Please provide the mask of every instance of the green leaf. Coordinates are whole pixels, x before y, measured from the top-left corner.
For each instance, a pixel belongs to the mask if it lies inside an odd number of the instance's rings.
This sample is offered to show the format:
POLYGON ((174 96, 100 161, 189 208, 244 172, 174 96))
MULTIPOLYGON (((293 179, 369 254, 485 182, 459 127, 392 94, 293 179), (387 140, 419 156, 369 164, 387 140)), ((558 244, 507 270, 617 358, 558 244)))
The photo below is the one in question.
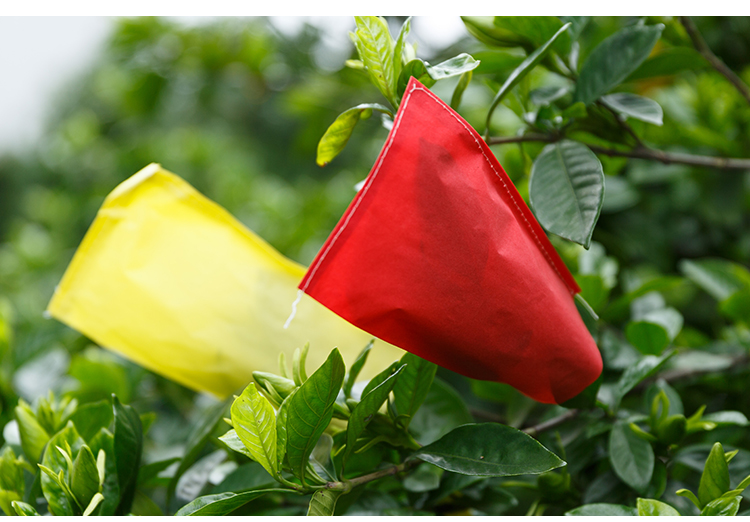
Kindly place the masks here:
POLYGON ((343 386, 343 392, 346 398, 350 398, 352 388, 356 381, 362 368, 363 367, 376 339, 372 339, 359 354, 347 373, 343 386))
POLYGON ((731 498, 719 498, 708 503, 700 513, 701 516, 733 516, 737 515, 743 496, 736 496, 731 498))
MULTIPOLYGON (((408 17, 402 25, 394 47, 393 63, 394 73, 394 77, 397 81, 400 76, 404 60, 404 48, 406 44, 406 39, 410 31, 411 21, 411 17, 408 17)), ((398 86, 394 85, 394 90, 398 86)))
POLYGON ((750 288, 744 288, 737 291, 727 298, 719 303, 719 308, 722 314, 735 321, 739 321, 750 325, 750 288))
POLYGON ((617 408, 622 398, 634 387, 644 379, 656 372, 676 351, 671 350, 658 357, 656 356, 646 356, 642 358, 634 365, 627 368, 615 386, 613 408, 617 408))
POLYGON ((17 516, 41 516, 34 507, 24 502, 13 500, 11 504, 17 516))
POLYGON ((296 386, 301 386, 307 378, 306 371, 306 358, 309 351, 309 343, 306 343, 302 349, 297 348, 294 353, 293 360, 293 379, 296 386))
POLYGON ((344 462, 354 450, 357 438, 363 433, 367 425, 383 404, 387 399, 401 373, 408 367, 406 365, 402 365, 383 382, 363 396, 361 401, 357 405, 351 413, 348 423, 346 435, 346 448, 343 458, 344 462))
POLYGON ((294 493, 294 490, 280 489, 265 489, 261 490, 252 490, 240 493, 223 493, 199 497, 184 506, 177 511, 176 516, 224 516, 253 500, 267 493, 294 493))
POLYGON ((508 30, 503 26, 494 25, 496 17, 486 16, 462 16, 461 18, 470 34, 487 45, 499 47, 515 47, 523 45, 530 45, 528 39, 518 34, 512 30, 508 30))
POLYGON ((98 434, 91 439, 89 445, 93 453, 98 455, 99 451, 105 451, 105 479, 102 485, 102 493, 105 497, 101 504, 99 511, 99 516, 110 516, 115 514, 120 500, 120 488, 118 480, 117 466, 115 458, 114 435, 105 428, 101 428, 98 434))
POLYGON ((655 456, 650 443, 636 435, 631 429, 627 422, 616 422, 610 433, 609 444, 609 455, 614 471, 621 480, 640 493, 644 493, 649 485, 654 468, 655 456))
MULTIPOLYGON (((54 476, 62 472, 65 484, 70 478, 67 460, 57 448, 69 447, 74 455, 80 450, 84 442, 77 432, 72 422, 68 422, 66 426, 51 438, 42 458, 42 465, 50 470, 54 476)), ((75 501, 68 493, 65 487, 45 472, 41 476, 41 486, 44 496, 47 500, 50 513, 57 516, 68 516, 79 515, 81 511, 75 501)))
POLYGON ((153 462, 142 466, 139 470, 137 483, 139 487, 142 486, 147 486, 154 479, 158 477, 158 474, 165 470, 173 464, 180 461, 180 456, 166 459, 153 462))
POLYGON ((604 40, 593 50, 584 63, 579 75, 575 97, 575 101, 583 101, 587 106, 618 85, 624 80, 645 61, 659 38, 664 27, 663 23, 649 26, 643 25, 636 25, 624 28, 604 40))
POLYGON ((245 455, 249 458, 253 458, 250 452, 241 440, 238 435, 234 429, 230 429, 223 435, 218 438, 230 449, 234 451, 245 455))
MULTIPOLYGON (((493 20, 493 24, 495 28, 502 29, 513 32, 521 38, 523 43, 521 45, 528 51, 539 47, 552 38, 553 35, 563 27, 563 22, 560 18, 551 16, 496 16, 493 20)), ((565 55, 570 51, 571 43, 570 33, 566 30, 559 38, 553 48, 560 54, 565 55)))
POLYGON ((361 394, 362 397, 367 395, 367 394, 386 380, 402 365, 401 361, 395 361, 385 369, 371 379, 367 384, 363 390, 361 394))
POLYGON ((90 516, 104 499, 103 495, 99 492, 95 493, 90 502, 85 509, 82 516, 90 516))
POLYGON ((87 445, 83 445, 77 455, 74 462, 70 484, 70 488, 80 506, 88 506, 96 493, 99 493, 99 474, 96 460, 91 450, 87 445))
POLYGON ((29 405, 21 399, 15 409, 15 415, 21 439, 21 445, 26 456, 33 464, 40 461, 45 446, 50 439, 50 436, 37 420, 36 416, 29 405))
POLYGON ((473 71, 469 71, 462 74, 456 87, 454 90, 451 100, 450 105, 452 109, 457 110, 460 105, 462 98, 464 93, 471 81, 473 76, 473 71))
POLYGON ((408 430, 423 444, 429 444, 437 440, 447 433, 461 425, 472 423, 473 419, 465 403, 459 394, 449 385, 438 378, 435 378, 423 403, 412 419, 408 430))
POLYGON ((688 47, 675 47, 662 49, 658 54, 651 56, 645 61, 632 73, 628 76, 627 81, 632 81, 672 75, 688 70, 698 70, 710 67, 710 65, 702 55, 695 49, 688 47))
POLYGON ((747 426, 749 422, 746 416, 742 413, 738 411, 720 411, 703 416, 702 420, 714 423, 718 425, 730 425, 747 426))
POLYGON ((325 166, 331 161, 344 149, 350 138, 356 125, 362 118, 373 110, 392 116, 392 113, 385 107, 379 104, 361 104, 342 112, 328 128, 318 143, 316 161, 319 166, 325 166))
POLYGON ((628 342, 638 349, 642 353, 648 355, 660 355, 669 344, 670 340, 667 332, 662 326, 646 321, 629 322, 626 328, 626 335, 628 342))
POLYGON ((505 96, 511 90, 532 70, 543 60, 557 39, 565 32, 570 25, 566 24, 556 32, 542 45, 527 57, 517 68, 513 70, 499 90, 492 102, 486 120, 486 130, 485 134, 488 135, 490 127, 491 119, 495 109, 505 96))
POLYGON ((120 501, 116 514, 126 514, 130 509, 135 494, 138 472, 140 466, 143 444, 142 426, 139 415, 133 407, 126 405, 122 405, 117 397, 113 394, 114 430, 114 454, 117 470, 117 474, 120 492, 120 501))
POLYGON ((565 516, 637 516, 637 512, 636 508, 616 504, 596 503, 592 503, 581 506, 565 513, 565 516))
POLYGON ((98 433, 101 428, 109 428, 113 417, 113 409, 110 401, 106 400, 102 400, 97 402, 80 405, 70 418, 83 439, 88 441, 98 433))
POLYGON ((531 206, 540 224, 549 231, 589 248, 593 231, 601 210, 604 194, 604 176, 601 164, 594 153, 584 145, 570 140, 564 140, 546 146, 533 163, 529 185, 529 195, 531 206))
POLYGON ((602 96, 601 101, 619 114, 659 126, 663 125, 663 111, 660 105, 656 102, 648 98, 629 93, 616 93, 608 95, 602 96))
POLYGON ((685 489, 681 489, 676 491, 676 495, 689 499, 698 509, 701 509, 701 504, 699 500, 692 491, 685 489))
POLYGON ((288 431, 287 424, 289 405, 292 397, 296 394, 296 389, 282 402, 277 413, 276 422, 277 456, 277 470, 282 470, 284 461, 286 454, 288 431))
POLYGON ((708 258, 699 260, 682 260, 679 264, 679 269, 682 274, 717 300, 723 301, 739 290, 750 286, 750 272, 742 266, 727 260, 708 258))
POLYGON ((277 449, 276 414, 270 402, 258 392, 254 383, 250 383, 239 397, 233 402, 231 409, 232 423, 238 436, 251 455, 251 458, 261 464, 271 476, 276 476, 278 470, 277 449))
POLYGON ((293 471, 303 482, 308 459, 319 438, 330 422, 332 417, 335 400, 341 388, 345 373, 345 365, 338 349, 334 349, 325 362, 297 391, 292 397, 289 403, 287 417, 287 457, 293 471))
POLYGON ((479 66, 480 62, 476 60, 470 55, 466 53, 461 54, 435 65, 426 64, 426 69, 429 75, 433 80, 437 81, 465 74, 475 69, 479 66))
POLYGON ((721 443, 717 442, 713 446, 706 461, 699 485, 698 496, 702 506, 705 507, 709 502, 720 497, 730 489, 730 480, 728 466, 721 443))
POLYGON ((402 481, 405 490, 415 493, 422 493, 435 490, 439 488, 443 472, 440 468, 428 463, 422 463, 402 481))
POLYGON ((637 508, 638 516, 680 516, 679 512, 671 506, 658 500, 638 498, 637 501, 637 508))
POLYGON ((400 365, 406 365, 405 369, 393 388, 395 406, 399 416, 407 416, 402 424, 404 428, 408 427, 409 423, 425 399, 433 382, 437 369, 437 365, 408 352, 401 357, 400 365))
POLYGON ((413 456, 446 470, 466 475, 487 476, 508 476, 543 473, 565 465, 564 462, 531 437, 520 431, 505 425, 489 423, 485 424, 469 424, 456 428, 437 441, 418 450, 413 456))
POLYGON ((357 28, 352 38, 362 61, 372 81, 394 108, 398 107, 398 101, 395 94, 397 77, 395 76, 394 63, 394 44, 387 23, 383 18, 374 16, 356 16, 355 21, 357 28))
POLYGON ((337 500, 342 493, 342 491, 337 491, 326 489, 322 489, 315 492, 311 498, 308 511, 306 516, 333 516, 337 500))
POLYGON ((583 30, 590 21, 590 17, 586 16, 559 16, 560 20, 564 23, 570 22, 572 24, 568 30, 572 41, 576 41, 580 35, 583 30))

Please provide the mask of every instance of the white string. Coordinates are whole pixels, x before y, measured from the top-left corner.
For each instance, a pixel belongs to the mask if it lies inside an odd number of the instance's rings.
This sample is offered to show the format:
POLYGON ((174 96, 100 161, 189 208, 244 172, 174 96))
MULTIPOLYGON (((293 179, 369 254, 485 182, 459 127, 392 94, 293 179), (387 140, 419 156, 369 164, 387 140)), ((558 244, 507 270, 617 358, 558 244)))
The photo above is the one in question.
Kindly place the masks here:
POLYGON ((296 299, 292 304, 292 311, 285 323, 283 327, 286 331, 288 328, 295 316, 297 311, 297 306, 301 299, 303 294, 303 290, 298 290, 296 299))

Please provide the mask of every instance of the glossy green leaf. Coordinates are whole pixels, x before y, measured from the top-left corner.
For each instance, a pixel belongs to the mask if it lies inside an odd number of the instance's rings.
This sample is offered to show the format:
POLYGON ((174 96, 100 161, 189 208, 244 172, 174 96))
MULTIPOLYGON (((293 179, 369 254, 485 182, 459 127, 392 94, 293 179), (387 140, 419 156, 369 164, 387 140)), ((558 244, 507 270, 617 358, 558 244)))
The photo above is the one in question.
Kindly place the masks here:
MULTIPOLYGON (((496 16, 493 20, 493 24, 496 29, 503 29, 514 33, 523 40, 522 46, 528 51, 539 47, 552 38, 554 34, 558 32, 564 24, 560 18, 551 16, 496 16)), ((554 49, 559 53, 564 55, 569 52, 571 45, 570 33, 566 30, 555 44, 554 49)))
POLYGON ((89 516, 93 514, 96 509, 104 499, 103 495, 99 492, 95 493, 90 502, 85 509, 82 516, 89 516))
POLYGON ((366 396, 367 394, 386 380, 402 365, 402 361, 395 361, 385 369, 376 375, 370 380, 362 391, 361 396, 366 396))
POLYGON ((37 420, 36 416, 30 406, 24 400, 19 400, 19 405, 14 409, 21 440, 21 445, 26 456, 31 462, 35 463, 40 461, 45 446, 50 439, 50 436, 37 420))
POLYGON ((234 429, 230 429, 223 435, 218 438, 230 449, 237 452, 245 455, 249 458, 253 458, 250 452, 239 437, 234 429))
POLYGON ((486 135, 489 131, 491 120, 495 109, 506 95, 532 70, 543 60, 557 39, 561 37, 569 26, 567 24, 558 30, 545 42, 533 52, 515 69, 511 73, 500 88, 494 98, 487 115, 486 122, 486 135))
POLYGON ((394 72, 394 77, 397 81, 401 73, 404 61, 404 51, 406 44, 406 38, 408 37, 411 27, 411 17, 408 17, 404 22, 400 30, 394 46, 393 64, 394 72))
POLYGON ((489 424, 469 424, 456 428, 435 442, 421 448, 413 456, 446 470, 467 475, 488 476, 509 476, 542 473, 565 465, 565 463, 530 436, 520 431, 505 425, 487 423, 489 424))
POLYGON ((307 516, 333 516, 338 498, 341 496, 342 492, 332 490, 322 489, 315 492, 311 498, 307 514, 307 516))
POLYGON ((238 436, 251 455, 251 458, 259 463, 274 477, 277 473, 278 468, 277 455, 277 445, 276 414, 270 402, 258 392, 254 383, 250 383, 243 392, 233 403, 231 407, 232 424, 238 436))
POLYGON ((421 493, 438 489, 440 485, 443 470, 431 464, 425 462, 421 464, 403 480, 403 485, 406 490, 415 493, 421 493))
POLYGON ((34 507, 22 501, 14 500, 11 504, 17 516, 41 516, 34 507))
POLYGON ((113 417, 113 409, 109 400, 103 400, 97 402, 80 405, 73 414, 70 419, 75 425, 81 437, 88 441, 98 433, 101 428, 109 428, 113 417))
POLYGON ((701 503, 693 492, 689 490, 685 489, 680 489, 675 492, 676 495, 686 498, 692 502, 698 509, 701 509, 701 503))
POLYGON ((730 479, 728 466, 721 443, 718 442, 713 445, 705 464, 701 477, 698 490, 698 498, 704 507, 711 501, 720 497, 730 489, 730 479))
POLYGON ((297 348, 294 353, 293 360, 293 379, 296 386, 301 386, 307 378, 306 371, 306 358, 309 351, 309 343, 306 343, 302 349, 297 348))
POLYGON ((425 399, 433 382, 437 369, 437 365, 408 352, 402 356, 399 365, 406 365, 405 369, 393 388, 395 406, 399 416, 404 416, 402 425, 406 428, 425 399))
POLYGON ((461 54, 435 65, 426 64, 426 68, 429 75, 433 80, 437 81, 453 77, 462 75, 475 69, 479 66, 479 62, 470 55, 466 53, 461 54))
POLYGON ((631 429, 627 422, 618 422, 611 428, 609 440, 609 457, 616 475, 624 482, 637 491, 641 493, 645 492, 650 482, 654 468, 655 456, 650 443, 636 435, 631 429))
POLYGON ((316 161, 319 166, 325 166, 331 161, 344 149, 350 138, 356 125, 363 116, 374 110, 378 111, 384 114, 393 115, 386 107, 379 104, 361 104, 342 112, 328 128, 318 143, 316 161))
MULTIPOLYGON (((42 458, 42 465, 52 471, 53 474, 63 473, 63 480, 66 484, 70 479, 70 473, 67 460, 58 449, 69 447, 74 456, 80 450, 84 442, 77 432, 72 422, 68 422, 66 426, 51 438, 42 458)), ((41 487, 48 504, 49 511, 55 516, 68 516, 79 515, 82 511, 73 498, 69 496, 68 491, 56 480, 44 472, 41 476, 41 487)))
POLYGON ((289 409, 289 404, 296 391, 296 389, 283 401, 278 410, 276 418, 277 463, 277 470, 282 470, 284 461, 286 455, 288 431, 287 426, 288 413, 289 409))
POLYGON ((635 364, 627 368, 615 386, 613 407, 616 408, 619 404, 622 398, 633 388, 644 379, 648 377, 654 373, 675 353, 673 349, 659 356, 646 356, 642 358, 635 364))
POLYGON ((670 340, 669 335, 665 329, 660 325, 645 321, 637 321, 628 323, 626 330, 626 336, 629 343, 635 347, 642 353, 648 355, 660 355, 669 344, 670 340))
POLYGON ((395 94, 397 77, 395 76, 393 50, 394 52, 394 43, 389 31, 388 24, 383 18, 375 16, 356 16, 355 21, 357 28, 352 38, 361 59, 372 81, 394 108, 399 106, 395 94))
POLYGON ((464 93, 471 81, 473 76, 473 71, 469 71, 463 73, 460 78, 452 95, 450 105, 454 110, 458 110, 464 93))
POLYGON ((106 455, 105 462, 105 478, 102 488, 102 493, 105 497, 100 506, 98 515, 103 516, 110 516, 115 514, 120 500, 120 488, 118 480, 117 465, 115 457, 114 438, 113 434, 106 428, 102 428, 90 441, 89 445, 93 454, 98 455, 100 451, 104 451, 106 455))
POLYGON ((626 81, 633 81, 672 75, 689 70, 701 70, 711 66, 702 55, 695 49, 688 47, 673 47, 671 48, 665 48, 657 54, 651 56, 629 75, 626 81))
POLYGON ((354 451, 357 439, 364 431, 371 419, 385 402, 401 374, 409 367, 402 365, 384 381, 366 394, 352 411, 348 423, 346 435, 346 449, 343 458, 344 462, 353 451, 354 451))
POLYGON ((261 490, 252 490, 239 493, 221 493, 213 495, 208 495, 197 498, 181 508, 177 511, 176 516, 224 516, 253 500, 268 493, 293 493, 293 490, 279 489, 265 489, 261 490))
POLYGON ((663 123, 663 111, 660 105, 655 101, 645 97, 629 93, 615 93, 600 97, 603 103, 623 116, 629 117, 652 124, 661 126, 663 123))
POLYGON ((434 442, 452 430, 462 425, 472 423, 473 419, 463 399, 451 386, 438 378, 435 378, 423 403, 412 419, 409 425, 409 431, 414 434, 417 440, 424 445, 434 442))
POLYGON ((113 395, 114 429, 114 456, 117 469, 117 473, 120 495, 120 502, 117 509, 117 514, 126 514, 129 510, 135 494, 138 472, 140 465, 143 446, 143 438, 141 420, 135 409, 130 406, 121 404, 117 397, 113 395))
POLYGON ((733 516, 737 515, 743 496, 736 496, 731 498, 719 498, 708 503, 701 512, 700 516, 733 516))
POLYGON ((705 421, 712 422, 718 425, 730 425, 747 426, 749 422, 746 416, 742 413, 738 411, 721 411, 705 415, 701 418, 705 421))
POLYGON ((664 27, 663 23, 655 25, 636 25, 624 28, 604 40, 593 50, 584 63, 579 75, 575 97, 576 101, 583 101, 587 106, 618 85, 624 80, 644 62, 659 38, 664 27))
POLYGON ((587 16, 559 16, 560 20, 564 23, 570 22, 572 24, 568 30, 569 31, 571 40, 576 41, 585 27, 587 26, 591 18, 587 16))
POLYGON ((617 504, 595 503, 591 503, 579 507, 565 513, 565 516, 637 516, 637 509, 632 507, 617 504))
POLYGON ((173 464, 180 461, 180 456, 166 459, 153 462, 142 466, 139 470, 137 483, 139 487, 148 485, 152 480, 157 478, 159 474, 168 468, 173 464))
POLYGON ((495 17, 487 16, 461 16, 462 20, 469 33, 476 38, 487 45, 499 47, 515 47, 523 45, 530 45, 528 39, 512 30, 509 30, 502 26, 495 25, 495 17))
POLYGON ((743 266, 726 260, 720 259, 707 258, 698 260, 682 260, 679 265, 680 271, 690 280, 717 300, 723 301, 742 288, 750 286, 750 272, 743 266))
POLYGON ((547 230, 589 248, 593 231, 601 210, 604 194, 604 176, 601 164, 595 154, 584 145, 570 140, 564 140, 546 146, 533 163, 529 185, 529 195, 531 206, 539 222, 547 230))
POLYGON ((663 502, 657 500, 651 499, 637 498, 637 510, 638 516, 680 516, 680 513, 673 507, 663 502))
POLYGON ((345 378, 343 386, 343 391, 346 398, 350 398, 352 388, 356 381, 362 368, 366 362, 368 356, 374 344, 375 339, 372 339, 360 353, 352 364, 345 378))
POLYGON ((80 506, 88 506, 96 493, 99 493, 99 474, 96 459, 88 446, 83 445, 75 459, 70 482, 70 488, 80 506))
POLYGON ((529 93, 529 101, 535 105, 541 107, 548 106, 553 102, 563 97, 569 92, 569 88, 566 86, 545 86, 535 89, 529 93))
POLYGON ((411 77, 415 78, 426 87, 429 88, 433 86, 436 82, 430 75, 428 71, 428 65, 421 59, 416 58, 406 63, 403 67, 397 83, 397 92, 399 96, 403 95, 411 77))
POLYGON ((334 349, 325 362, 297 391, 292 397, 289 403, 287 417, 287 457, 293 471, 303 482, 308 459, 319 438, 330 422, 332 417, 335 400, 342 386, 345 373, 345 365, 338 349, 334 349))

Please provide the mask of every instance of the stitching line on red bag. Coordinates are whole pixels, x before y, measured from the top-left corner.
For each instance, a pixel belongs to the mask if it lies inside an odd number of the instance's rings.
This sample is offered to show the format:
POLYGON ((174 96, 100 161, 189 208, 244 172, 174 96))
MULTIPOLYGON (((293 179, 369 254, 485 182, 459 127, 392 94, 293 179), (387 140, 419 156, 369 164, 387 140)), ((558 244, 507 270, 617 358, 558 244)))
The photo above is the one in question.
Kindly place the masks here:
POLYGON ((302 291, 306 290, 318 269, 344 229, 348 226, 350 219, 356 212, 361 202, 365 197, 367 192, 377 176, 396 136, 404 113, 414 91, 419 90, 424 92, 443 109, 447 111, 469 134, 474 140, 483 156, 492 170, 500 180, 514 205, 526 224, 534 239, 550 265, 560 278, 573 296, 575 292, 569 286, 560 272, 528 220, 502 177, 496 170, 479 142, 466 125, 450 111, 444 105, 430 90, 415 85, 409 92, 404 102, 403 108, 400 112, 392 133, 384 151, 377 164, 374 172, 362 190, 363 192, 346 218, 342 226, 337 232, 311 271, 302 291))

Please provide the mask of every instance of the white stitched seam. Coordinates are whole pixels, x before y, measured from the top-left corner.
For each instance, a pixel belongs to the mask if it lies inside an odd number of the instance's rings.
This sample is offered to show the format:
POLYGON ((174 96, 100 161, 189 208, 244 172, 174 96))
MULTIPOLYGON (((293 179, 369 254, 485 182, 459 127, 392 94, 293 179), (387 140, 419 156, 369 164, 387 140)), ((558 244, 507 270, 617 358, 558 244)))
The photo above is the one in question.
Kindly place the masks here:
POLYGON ((377 175, 385 159, 396 136, 403 115, 414 91, 419 90, 429 95, 434 101, 460 124, 461 124, 474 140, 483 156, 492 170, 501 182, 511 200, 525 222, 535 241, 550 265, 568 289, 572 296, 576 294, 568 285, 536 233, 504 180, 485 153, 481 145, 470 129, 445 106, 440 99, 427 89, 420 87, 414 86, 409 92, 388 143, 380 159, 372 176, 363 189, 362 193, 343 224, 327 247, 323 254, 313 268, 302 290, 304 292, 313 278, 317 270, 340 235, 347 226, 351 218, 366 195, 367 191, 377 175))

